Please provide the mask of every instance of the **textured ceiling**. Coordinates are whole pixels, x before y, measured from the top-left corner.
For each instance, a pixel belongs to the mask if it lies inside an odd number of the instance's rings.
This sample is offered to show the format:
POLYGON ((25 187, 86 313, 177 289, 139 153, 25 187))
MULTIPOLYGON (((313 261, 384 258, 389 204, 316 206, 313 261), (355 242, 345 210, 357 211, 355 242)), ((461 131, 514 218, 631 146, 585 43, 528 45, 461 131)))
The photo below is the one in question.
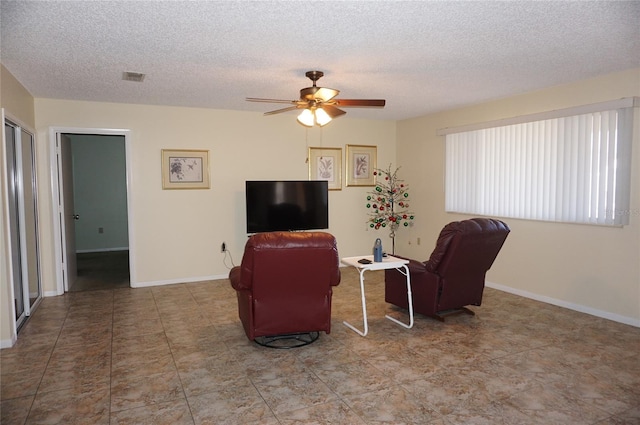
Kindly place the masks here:
POLYGON ((471 1, 409 1, 338 2, 276 1, 0 1, 0 62, 36 97, 131 103, 201 107, 265 112, 284 106, 245 102, 246 96, 297 100, 301 88, 311 85, 304 75, 307 70, 322 70, 325 74, 318 85, 342 90, 338 98, 386 98, 385 109, 348 108, 348 116, 375 119, 402 119, 512 95, 640 66, 640 1, 549 1, 471 1), (122 80, 123 70, 147 74, 143 84, 122 80))

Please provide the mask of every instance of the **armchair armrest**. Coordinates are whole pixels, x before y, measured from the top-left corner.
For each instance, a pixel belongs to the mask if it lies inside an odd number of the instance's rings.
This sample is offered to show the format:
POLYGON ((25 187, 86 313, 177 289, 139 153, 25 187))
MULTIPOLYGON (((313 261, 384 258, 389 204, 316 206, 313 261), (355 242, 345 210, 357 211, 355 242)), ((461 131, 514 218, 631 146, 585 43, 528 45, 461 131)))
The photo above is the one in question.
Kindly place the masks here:
POLYGON ((418 273, 416 274, 428 272, 427 271, 427 269, 424 263, 414 260, 409 259, 410 263, 407 265, 410 271, 410 273, 418 273))
POLYGON ((409 258, 397 255, 393 255, 394 257, 410 261, 407 265, 409 269, 410 273, 424 273, 427 271, 425 263, 409 258))
POLYGON ((341 280, 341 272, 339 268, 340 267, 336 267, 335 273, 330 282, 330 285, 333 286, 338 286, 341 280))
POLYGON ((241 278, 242 270, 241 266, 236 266, 231 269, 229 273, 229 279, 232 286, 237 291, 250 289, 250 286, 244 285, 241 278))

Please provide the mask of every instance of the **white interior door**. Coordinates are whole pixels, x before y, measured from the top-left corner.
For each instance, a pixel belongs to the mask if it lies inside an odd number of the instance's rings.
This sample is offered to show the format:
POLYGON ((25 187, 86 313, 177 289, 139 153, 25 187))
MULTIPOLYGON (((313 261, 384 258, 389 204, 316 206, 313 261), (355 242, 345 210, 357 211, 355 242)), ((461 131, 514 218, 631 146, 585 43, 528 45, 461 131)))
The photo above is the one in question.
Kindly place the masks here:
POLYGON ((71 145, 69 137, 64 134, 60 134, 60 153, 61 179, 60 183, 62 200, 61 222, 64 226, 63 231, 63 239, 62 243, 63 249, 63 270, 64 288, 65 292, 69 290, 77 280, 77 269, 75 239, 75 222, 77 217, 75 213, 74 205, 73 184, 73 175, 71 145))

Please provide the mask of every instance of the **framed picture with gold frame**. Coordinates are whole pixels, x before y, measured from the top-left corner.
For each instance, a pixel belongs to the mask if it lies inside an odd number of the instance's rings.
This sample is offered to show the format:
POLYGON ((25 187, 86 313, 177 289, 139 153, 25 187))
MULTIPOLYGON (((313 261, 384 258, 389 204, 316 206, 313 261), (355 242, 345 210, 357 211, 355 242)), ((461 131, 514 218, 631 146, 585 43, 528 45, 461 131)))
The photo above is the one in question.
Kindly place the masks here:
POLYGON ((377 166, 377 146, 359 145, 346 145, 346 186, 375 186, 375 177, 374 172, 377 166))
POLYGON ((341 174, 342 168, 342 148, 333 148, 309 147, 308 156, 309 180, 327 180, 329 190, 342 190, 342 178, 341 174))
POLYGON ((163 189, 210 189, 209 170, 209 150, 184 150, 162 149, 162 185, 163 189))

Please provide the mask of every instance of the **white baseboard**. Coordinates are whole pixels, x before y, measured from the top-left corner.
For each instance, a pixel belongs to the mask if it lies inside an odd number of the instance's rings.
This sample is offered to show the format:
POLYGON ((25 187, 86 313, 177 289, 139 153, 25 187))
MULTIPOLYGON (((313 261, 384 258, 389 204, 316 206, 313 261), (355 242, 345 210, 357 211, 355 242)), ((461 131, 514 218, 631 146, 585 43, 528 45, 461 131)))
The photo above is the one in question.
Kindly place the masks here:
POLYGON ((125 251, 129 250, 129 247, 117 247, 113 248, 108 248, 92 249, 80 250, 76 250, 76 254, 85 253, 93 253, 106 252, 125 251))
POLYGON ((557 306, 584 313, 609 320, 625 324, 636 327, 640 327, 640 319, 628 317, 605 311, 600 310, 585 306, 537 294, 486 281, 485 284, 488 287, 509 293, 538 301, 557 306))
POLYGON ((0 341, 0 349, 11 348, 16 343, 17 339, 14 335, 11 339, 1 340, 0 341))
POLYGON ((221 275, 215 275, 199 277, 183 278, 166 280, 158 281, 136 282, 132 282, 131 285, 132 288, 138 288, 158 286, 185 283, 199 282, 203 281, 225 279, 229 278, 227 274, 221 275))

